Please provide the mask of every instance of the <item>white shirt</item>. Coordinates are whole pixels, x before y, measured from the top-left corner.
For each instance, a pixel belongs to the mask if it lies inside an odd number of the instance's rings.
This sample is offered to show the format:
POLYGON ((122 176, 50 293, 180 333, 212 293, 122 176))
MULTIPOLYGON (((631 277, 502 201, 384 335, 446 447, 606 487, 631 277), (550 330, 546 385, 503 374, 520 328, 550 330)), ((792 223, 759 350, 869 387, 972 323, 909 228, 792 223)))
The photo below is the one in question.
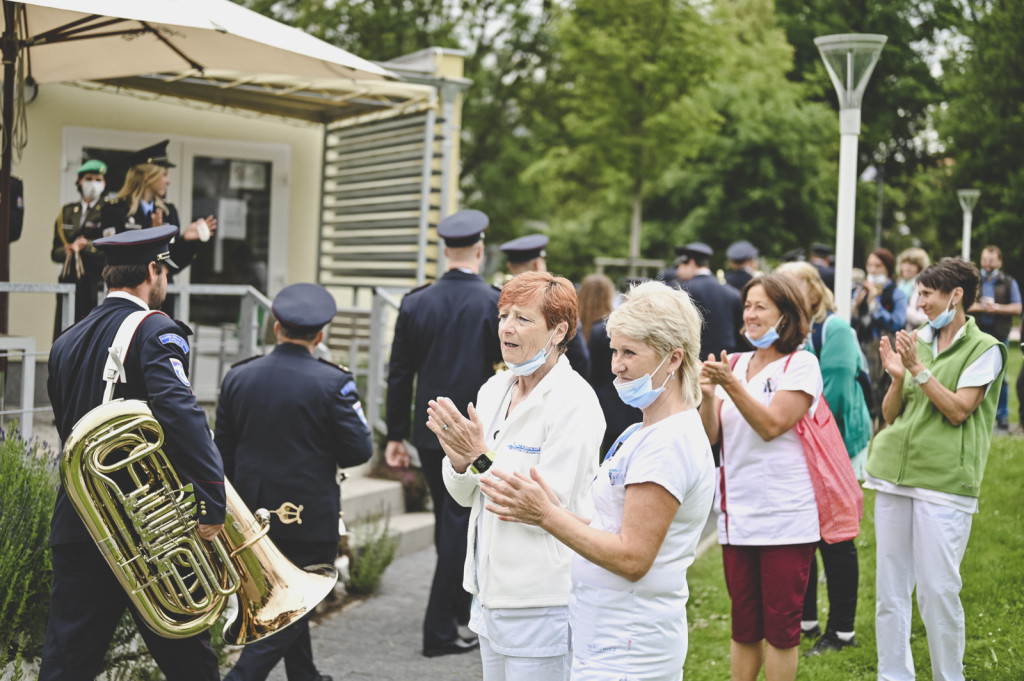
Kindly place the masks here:
POLYGON ((709 514, 715 482, 713 460, 710 447, 697 410, 690 409, 633 432, 612 455, 603 462, 591 487, 594 509, 591 526, 609 533, 621 533, 627 486, 651 481, 664 488, 680 503, 650 570, 639 581, 631 582, 577 555, 573 562, 573 584, 584 584, 600 588, 649 594, 666 594, 685 598, 688 594, 685 572, 694 560, 701 533, 709 514))
MULTIPOLYGON (((973 514, 979 511, 979 498, 922 488, 901 485, 867 475, 863 487, 885 493, 913 498, 917 500, 935 504, 973 514)), ((985 386, 985 395, 989 391, 1002 369, 1002 354, 999 347, 994 345, 974 361, 961 373, 956 386, 956 390, 967 387, 978 387, 985 386)), ((938 334, 929 325, 918 331, 918 338, 931 345, 933 356, 938 356, 938 334)), ((966 325, 954 335, 953 343, 959 339, 965 331, 966 325)))
POLYGON ((145 310, 150 310, 149 306, 139 298, 125 291, 119 290, 111 291, 107 294, 107 297, 126 299, 135 303, 145 310))
MULTIPOLYGON (((735 545, 784 545, 816 542, 820 539, 816 499, 803 448, 794 428, 766 442, 747 422, 722 387, 717 387, 716 394, 721 400, 722 465, 718 472, 719 483, 716 488, 714 507, 718 513, 719 543, 735 545)), ((747 391, 765 406, 770 405, 778 391, 805 392, 813 397, 810 412, 813 416, 823 389, 823 383, 817 359, 811 352, 798 351, 771 362, 747 382, 747 370, 753 352, 742 353, 732 371, 747 391)))

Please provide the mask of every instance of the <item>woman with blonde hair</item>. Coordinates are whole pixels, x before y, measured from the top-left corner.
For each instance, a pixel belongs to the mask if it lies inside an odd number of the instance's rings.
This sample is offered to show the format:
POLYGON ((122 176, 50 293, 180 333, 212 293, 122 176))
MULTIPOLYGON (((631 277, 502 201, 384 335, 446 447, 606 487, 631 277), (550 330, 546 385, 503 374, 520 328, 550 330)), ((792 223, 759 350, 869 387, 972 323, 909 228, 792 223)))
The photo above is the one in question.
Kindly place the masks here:
POLYGON ((591 369, 588 381, 598 397, 606 423, 599 461, 605 456, 620 433, 630 425, 643 419, 640 410, 623 403, 614 386, 615 375, 611 369, 612 357, 606 325, 606 318, 612 310, 615 289, 611 279, 602 274, 591 274, 583 279, 578 296, 580 306, 581 332, 586 340, 591 362, 591 369))
MULTIPOLYGON (((195 221, 186 226, 182 225, 176 207, 164 200, 170 183, 168 169, 176 166, 168 160, 166 151, 168 139, 157 144, 135 152, 126 159, 129 166, 124 182, 115 200, 102 206, 100 222, 105 236, 129 230, 142 229, 164 225, 173 225, 179 227, 179 235, 170 243, 170 253, 174 271, 179 271, 188 266, 194 258, 200 243, 208 240, 217 227, 216 218, 212 215, 195 221)), ((170 274, 167 280, 172 281, 170 274)))
MULTIPOLYGON (((823 394, 836 420, 858 479, 863 480, 866 456, 872 428, 870 415, 858 376, 864 369, 864 363, 855 334, 847 322, 836 313, 833 296, 822 280, 816 268, 805 262, 794 262, 781 265, 774 273, 789 277, 806 298, 811 320, 811 341, 805 348, 817 355, 823 382, 823 394)), ((858 563, 856 546, 853 540, 831 544, 821 541, 818 545, 826 575, 829 601, 829 620, 823 636, 818 624, 817 605, 817 562, 812 558, 801 623, 803 636, 818 638, 808 655, 816 655, 854 645, 854 627, 858 588, 858 563)))
POLYGON ((617 390, 622 400, 642 411, 642 421, 623 432, 590 487, 594 508, 593 519, 582 519, 560 503, 537 467, 527 473, 498 471, 481 479, 481 489, 489 498, 486 509, 511 525, 522 523, 538 526, 577 554, 573 562, 569 615, 572 637, 572 679, 681 679, 687 646, 686 604, 688 597, 686 570, 695 559, 697 544, 709 513, 714 489, 714 464, 697 408, 700 398, 700 316, 686 292, 650 281, 631 290, 624 303, 609 316, 608 325, 617 390))
POLYGON ((918 275, 931 264, 929 256, 922 248, 912 247, 901 252, 897 258, 897 269, 900 276, 896 286, 903 290, 908 299, 906 330, 911 331, 927 323, 928 317, 919 307, 918 303, 917 282, 918 275))

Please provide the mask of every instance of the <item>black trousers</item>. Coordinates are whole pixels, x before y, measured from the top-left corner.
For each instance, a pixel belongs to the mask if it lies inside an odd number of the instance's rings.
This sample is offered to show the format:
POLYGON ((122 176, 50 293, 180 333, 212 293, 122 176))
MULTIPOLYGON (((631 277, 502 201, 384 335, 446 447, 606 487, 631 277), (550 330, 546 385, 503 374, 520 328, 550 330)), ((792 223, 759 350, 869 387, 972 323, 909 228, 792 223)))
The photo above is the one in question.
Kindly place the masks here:
MULTIPOLYGON (((310 611, 298 621, 279 632, 259 641, 246 645, 234 668, 225 676, 225 681, 263 681, 280 661, 284 660, 286 674, 289 681, 317 681, 320 675, 314 663, 309 628, 309 621, 315 611, 310 611)), ((300 567, 318 564, 332 564, 337 556, 337 542, 314 542, 275 540, 275 544, 289 560, 300 567)))
POLYGON ((437 561, 423 626, 424 646, 440 644, 454 640, 458 633, 457 626, 459 622, 467 623, 472 598, 462 586, 467 544, 467 536, 470 508, 459 505, 450 495, 444 485, 441 465, 445 456, 443 450, 419 448, 423 473, 428 485, 433 502, 435 518, 435 545, 437 552, 437 561))
MULTIPOLYGON (((854 632, 859 573, 856 547, 853 539, 833 544, 820 541, 817 548, 821 554, 826 577, 829 602, 829 613, 826 631, 854 632)), ((806 620, 817 620, 817 583, 818 571, 816 558, 812 557, 811 565, 802 618, 806 620)))
POLYGON ((115 630, 126 608, 130 610, 149 651, 169 681, 220 680, 218 662, 207 632, 187 639, 166 639, 151 631, 131 606, 127 595, 94 544, 90 541, 52 546, 53 581, 49 616, 39 677, 41 681, 93 680, 102 670, 103 660, 115 630))

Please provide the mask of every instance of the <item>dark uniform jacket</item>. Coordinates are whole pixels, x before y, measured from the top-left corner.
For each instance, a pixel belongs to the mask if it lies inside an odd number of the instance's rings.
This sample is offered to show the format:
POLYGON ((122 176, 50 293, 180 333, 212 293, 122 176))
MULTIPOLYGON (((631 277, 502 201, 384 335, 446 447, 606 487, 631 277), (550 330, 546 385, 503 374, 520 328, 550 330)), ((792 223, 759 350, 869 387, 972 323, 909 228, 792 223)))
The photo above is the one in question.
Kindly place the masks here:
MULTIPOLYGON (((163 449, 184 484, 194 483, 196 498, 207 511, 198 519, 205 524, 218 524, 224 521, 225 503, 222 462, 210 434, 205 413, 198 405, 188 382, 188 328, 160 312, 154 312, 141 323, 124 358, 127 381, 115 387, 114 398, 145 400, 164 431, 163 449)), ((84 319, 69 329, 55 341, 49 356, 48 390, 62 447, 76 422, 89 411, 101 403, 105 387, 103 371, 110 347, 123 320, 141 308, 137 303, 114 294, 109 296, 84 319)), ((58 493, 51 529, 50 544, 54 545, 89 540, 90 536, 65 494, 62 486, 58 493)))
POLYGON ((428 401, 440 396, 450 397, 464 415, 469 402, 474 401, 481 385, 494 374, 496 364, 502 361, 497 329, 499 290, 487 284, 480 276, 455 269, 446 273, 437 282, 410 292, 403 299, 396 324, 389 367, 387 403, 388 440, 409 439, 417 448, 440 449, 437 438, 426 426, 428 401), (412 397, 414 376, 417 380, 414 419, 414 428, 410 426, 410 404, 412 397))
POLYGON ((614 442, 628 426, 643 421, 642 411, 626 404, 619 397, 614 385, 615 375, 611 370, 611 353, 605 320, 600 320, 593 325, 589 339, 589 351, 593 363, 589 383, 596 393, 606 421, 606 430, 602 442, 600 456, 602 461, 614 442))
MULTIPOLYGON (((81 201, 65 204, 61 209, 55 221, 53 243, 51 255, 53 262, 63 265, 66 259, 65 244, 70 244, 83 235, 90 243, 79 252, 83 268, 83 275, 76 281, 74 321, 78 321, 85 317, 97 304, 98 296, 102 283, 102 270, 106 263, 105 256, 92 245, 92 241, 103 236, 101 224, 101 207, 103 203, 102 199, 94 203, 89 209, 83 222, 81 201)), ((57 319, 59 324, 61 310, 58 306, 57 319)), ((58 298, 59 303, 64 299, 58 298)))
POLYGON ((338 541, 340 492, 336 477, 337 468, 359 465, 370 459, 373 449, 371 434, 362 411, 354 379, 349 372, 332 363, 314 358, 304 346, 281 342, 270 354, 237 363, 224 378, 218 403, 216 425, 216 444, 224 458, 225 473, 251 511, 260 507, 275 510, 285 501, 302 506, 301 523, 282 524, 277 516, 271 516, 270 537, 276 540, 309 541, 338 541))
MULTIPOLYGON (((152 227, 152 214, 146 215, 140 204, 135 213, 129 215, 130 201, 124 198, 108 202, 103 205, 101 212, 101 223, 104 229, 112 227, 119 233, 132 229, 143 229, 152 227)), ((181 235, 189 225, 182 225, 176 207, 167 202, 163 217, 163 225, 174 225, 179 227, 179 235, 171 241, 169 249, 171 258, 180 270, 190 265, 201 243, 199 240, 187 241, 181 235)), ((174 280, 169 276, 168 281, 174 280)))
POLYGON ((701 336, 701 361, 705 360, 711 352, 718 358, 723 350, 730 352, 735 351, 736 335, 736 319, 741 316, 740 293, 730 286, 721 284, 714 275, 702 274, 680 283, 681 288, 690 294, 704 320, 701 336))
POLYGON ((753 278, 753 275, 745 269, 731 269, 726 271, 724 276, 727 284, 733 287, 738 291, 742 292, 743 287, 753 278))

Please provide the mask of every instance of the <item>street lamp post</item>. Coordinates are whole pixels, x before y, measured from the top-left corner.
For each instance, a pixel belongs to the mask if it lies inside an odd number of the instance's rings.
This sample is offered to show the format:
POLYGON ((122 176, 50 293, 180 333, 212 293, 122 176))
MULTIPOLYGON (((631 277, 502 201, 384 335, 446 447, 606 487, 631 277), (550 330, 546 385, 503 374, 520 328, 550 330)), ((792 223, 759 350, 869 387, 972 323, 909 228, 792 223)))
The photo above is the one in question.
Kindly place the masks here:
POLYGON ((836 237, 835 297, 838 314, 846 319, 850 318, 857 169, 857 146, 861 121, 861 103, 867 83, 887 40, 886 36, 874 34, 840 34, 819 37, 814 40, 837 92, 840 108, 840 128, 841 138, 836 237))
POLYGON ((976 204, 980 196, 980 190, 976 189, 959 189, 957 194, 963 213, 962 249, 961 253, 963 260, 970 261, 973 208, 976 204))

